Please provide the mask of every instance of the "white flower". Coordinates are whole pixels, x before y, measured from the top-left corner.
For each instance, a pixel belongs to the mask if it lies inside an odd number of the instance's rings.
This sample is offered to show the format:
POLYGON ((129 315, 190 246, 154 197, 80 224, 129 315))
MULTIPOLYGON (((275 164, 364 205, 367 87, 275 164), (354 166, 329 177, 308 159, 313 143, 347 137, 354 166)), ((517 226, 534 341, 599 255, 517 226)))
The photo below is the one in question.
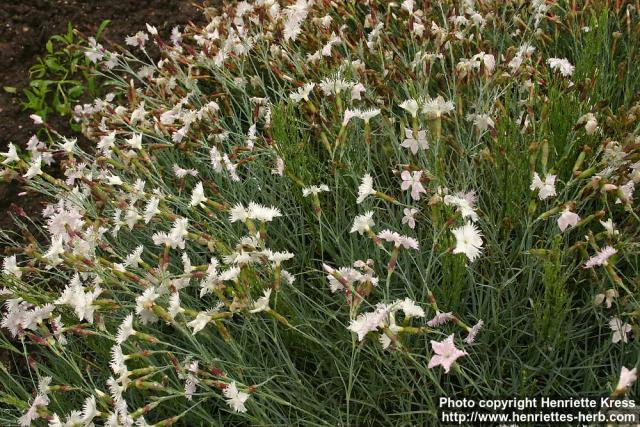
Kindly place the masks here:
POLYGON ((476 222, 478 220, 478 216, 475 210, 474 206, 476 198, 474 190, 466 193, 459 193, 455 195, 445 195, 443 199, 445 205, 450 206, 455 206, 457 210, 461 214, 462 218, 469 218, 472 222, 476 222))
POLYGON ((604 302, 606 306, 606 308, 611 308, 614 298, 618 297, 619 295, 616 289, 609 289, 602 293, 597 295, 594 299, 594 303, 597 305, 601 304, 604 302))
POLYGON ((76 273, 69 284, 65 288, 61 295, 54 303, 58 305, 68 305, 72 306, 79 320, 86 320, 90 323, 93 323, 94 312, 97 307, 93 304, 95 300, 102 292, 102 290, 99 285, 95 286, 93 291, 86 292, 81 282, 79 274, 76 273))
POLYGON ((324 94, 328 96, 333 94, 338 95, 343 91, 351 89, 354 85, 354 82, 348 82, 338 77, 335 78, 330 78, 322 80, 319 85, 324 94))
POLYGON ((361 83, 356 83, 351 89, 351 101, 357 100, 361 100, 362 92, 363 94, 366 90, 365 86, 361 83))
POLYGON ((392 341, 390 337, 387 335, 383 333, 382 335, 381 333, 378 339, 383 349, 387 349, 390 345, 392 341))
POLYGON ((131 336, 135 334, 136 332, 133 327, 133 314, 128 314, 125 318, 120 325, 117 332, 116 339, 116 344, 121 344, 127 340, 131 336))
POLYGON ((127 367, 125 363, 127 359, 122 350, 121 345, 114 345, 111 349, 111 357, 110 366, 114 374, 119 375, 122 373, 127 371, 127 367))
POLYGON ((308 83, 303 86, 298 88, 296 92, 292 92, 289 96, 293 101, 297 103, 303 100, 309 101, 309 95, 315 86, 315 83, 308 83))
POLYGON ((473 122, 473 123, 480 132, 485 132, 489 127, 494 128, 495 124, 492 118, 487 114, 469 114, 466 119, 473 122))
POLYGON ((409 112, 412 116, 413 117, 417 117, 418 109, 419 111, 419 106, 418 102, 414 99, 407 99, 398 106, 405 110, 409 112))
POLYGON ((544 200, 550 197, 556 196, 556 192, 555 185, 556 175, 546 175, 543 182, 537 172, 535 172, 530 187, 530 191, 538 190, 538 196, 540 200, 544 200))
POLYGON ((364 120, 365 124, 368 124, 372 118, 380 114, 381 110, 379 109, 366 109, 368 110, 363 110, 359 111, 359 113, 358 117, 363 120, 364 120))
POLYGON ((373 179, 369 174, 365 174, 362 179, 362 181, 358 189, 358 193, 357 204, 361 203, 370 195, 374 195, 377 193, 373 188, 373 179))
POLYGON ((406 316, 423 318, 425 315, 425 311, 412 300, 408 298, 407 299, 397 302, 398 308, 404 312, 406 316))
POLYGON ((28 427, 32 425, 32 422, 40 417, 38 410, 39 407, 46 407, 49 403, 49 399, 46 395, 42 394, 37 394, 26 413, 21 416, 18 421, 22 427, 28 427))
POLYGON ((368 333, 376 330, 380 327, 384 325, 384 319, 387 314, 387 307, 384 305, 378 307, 375 311, 361 314, 355 319, 351 321, 347 329, 357 334, 359 341, 362 341, 368 333))
POLYGON ((404 214, 402 221, 401 219, 402 224, 406 224, 412 229, 414 229, 416 224, 415 218, 415 214, 419 213, 418 212, 418 209, 412 208, 404 208, 403 212, 404 214))
POLYGON ((271 171, 272 175, 274 175, 283 176, 285 165, 284 161, 281 157, 277 157, 276 161, 276 165, 274 169, 273 167, 271 171))
POLYGON ((241 204, 239 203, 232 207, 231 209, 229 213, 230 213, 230 222, 233 223, 238 221, 245 222, 248 218, 249 220, 249 214, 248 210, 241 204))
POLYGON ((66 153, 72 153, 75 146, 77 142, 77 138, 67 138, 63 137, 64 142, 61 146, 66 153))
POLYGON ((372 210, 365 213, 366 214, 356 216, 354 219, 353 225, 350 231, 350 233, 358 232, 361 235, 370 230, 374 226, 374 222, 372 218, 373 214, 372 210))
POLYGON ((218 312, 218 307, 206 311, 202 311, 198 313, 195 319, 187 323, 189 327, 193 328, 192 334, 194 335, 200 331, 205 328, 205 327, 212 319, 214 314, 218 312))
POLYGON ((38 154, 32 161, 27 171, 23 176, 25 178, 29 179, 42 174, 41 166, 42 164, 42 157, 38 154))
POLYGON ((249 394, 239 391, 236 385, 235 381, 226 386, 223 390, 223 393, 226 399, 227 403, 234 411, 243 413, 247 411, 244 404, 247 400, 249 398, 249 394))
POLYGON ((153 217, 159 213, 160 213, 160 211, 158 207, 159 205, 160 199, 157 197, 152 197, 149 201, 145 209, 143 217, 145 223, 149 223, 153 217))
POLYGON ((496 63, 495 57, 490 54, 486 54, 485 52, 481 52, 473 56, 471 60, 475 62, 478 65, 475 67, 479 68, 481 63, 483 63, 487 72, 490 74, 494 71, 496 63))
POLYGON ((203 203, 207 201, 207 199, 204 194, 203 182, 199 182, 195 187, 192 193, 191 197, 190 206, 195 207, 193 206, 198 206, 202 207, 203 203))
POLYGON ((160 296, 156 291, 155 287, 152 286, 146 289, 141 296, 136 297, 136 312, 140 317, 142 324, 152 323, 156 321, 158 317, 153 313, 153 308, 155 304, 155 300, 160 296))
POLYGON ((173 170, 176 177, 181 179, 187 176, 188 175, 194 176, 194 177, 198 175, 198 171, 194 169, 188 169, 182 168, 176 164, 173 165, 173 170))
POLYGON ((19 279, 22 275, 22 271, 17 265, 16 255, 12 255, 12 256, 4 258, 3 263, 3 273, 17 277, 19 279))
POLYGON ((42 117, 36 114, 31 114, 29 117, 33 120, 34 124, 38 125, 43 124, 43 120, 42 117))
POLYGON ((623 366, 621 370, 619 381, 615 389, 617 391, 623 392, 631 386, 637 379, 637 368, 629 369, 623 366))
POLYGON ((263 291, 263 296, 259 298, 254 302, 252 308, 248 311, 251 313, 257 313, 263 311, 269 311, 269 304, 270 296, 272 291, 270 288, 263 291))
POLYGON ((174 249, 178 248, 183 249, 185 248, 185 239, 188 234, 188 218, 179 218, 174 221, 173 226, 169 233, 160 232, 153 235, 152 239, 156 245, 165 245, 174 249))
POLYGON ((565 58, 550 58, 546 61, 553 70, 559 70, 562 75, 566 77, 571 76, 576 68, 565 58))
POLYGON ((414 0, 404 0, 401 5, 401 8, 407 11, 411 16, 412 12, 413 14, 414 0))
MULTIPOLYGON (((623 198, 627 200, 632 200, 634 191, 635 189, 635 184, 633 180, 629 180, 627 183, 619 187, 620 192, 623 198)), ((622 203, 622 199, 618 198, 615 203, 618 204, 622 203)))
POLYGON ((101 415, 101 412, 97 410, 96 398, 93 395, 85 399, 83 406, 83 410, 81 414, 82 417, 80 421, 83 425, 88 426, 92 424, 92 420, 97 416, 101 415))
POLYGON ((130 138, 126 140, 127 143, 131 148, 140 150, 142 147, 142 134, 138 133, 134 133, 130 138))
POLYGON ((358 117, 360 113, 356 108, 356 110, 346 109, 344 113, 342 124, 343 127, 347 125, 350 120, 355 117, 358 117))
POLYGON ((126 267, 132 267, 137 268, 141 260, 141 256, 144 250, 144 245, 140 245, 136 247, 133 252, 126 257, 123 264, 126 267))
POLYGON ((128 45, 135 47, 138 47, 144 50, 145 42, 149 40, 149 39, 148 35, 144 32, 142 31, 138 31, 135 35, 131 36, 127 36, 125 39, 125 43, 128 45))
POLYGON ((587 135, 591 135, 595 133, 598 127, 598 123, 596 118, 593 113, 587 113, 579 118, 577 122, 578 125, 584 124, 585 130, 587 135))
POLYGON ((286 18, 284 25, 284 29, 283 34, 285 41, 292 40, 296 40, 297 36, 302 32, 301 27, 308 14, 313 2, 308 0, 297 0, 294 4, 288 5, 283 14, 286 18))
POLYGON ((570 226, 575 226, 580 219, 578 215, 570 211, 569 208, 566 208, 557 220, 558 225, 561 231, 565 231, 566 228, 570 226))
POLYGON ((435 97, 437 98, 427 100, 423 105, 423 112, 427 114, 428 117, 433 118, 439 118, 442 116, 447 114, 455 109, 454 103, 450 101, 445 101, 442 96, 435 97))
POLYGON ((113 147, 115 146, 115 139, 116 135, 115 131, 112 132, 106 135, 101 136, 100 140, 97 145, 97 148, 101 150, 104 153, 108 155, 113 147))
POLYGON ((451 230, 456 238, 456 246, 453 251, 454 254, 464 253, 470 261, 474 261, 480 254, 483 243, 481 234, 475 226, 475 225, 469 222, 462 227, 451 230))
POLYGON ((585 262, 584 268, 591 268, 595 266, 608 266, 608 259, 612 256, 617 253, 616 249, 610 246, 606 246, 585 262))
POLYGON ((62 236, 58 236, 51 240, 51 245, 49 249, 43 256, 43 258, 47 259, 52 265, 56 265, 62 262, 60 255, 64 254, 65 252, 63 245, 63 240, 62 236))
POLYGON ((426 130, 419 130, 415 136, 411 129, 406 128, 405 133, 406 137, 401 144, 402 147, 410 149, 413 154, 417 153, 419 149, 421 150, 425 150, 429 148, 429 145, 426 139, 426 130))
POLYGON ((324 184, 322 184, 318 186, 317 185, 313 185, 302 189, 303 195, 303 197, 307 197, 312 194, 316 195, 320 193, 321 192, 326 192, 330 191, 328 186, 324 184))
POLYGON ((2 162, 3 165, 7 165, 14 162, 18 161, 19 159, 15 145, 9 142, 8 147, 8 151, 4 153, 0 153, 0 155, 4 156, 5 158, 2 162))
POLYGON ((172 293, 169 302, 168 312, 171 318, 174 320, 178 313, 182 313, 186 310, 185 309, 181 307, 179 292, 174 292, 176 293, 172 293))
POLYGON ((410 172, 405 170, 401 173, 401 177, 403 181, 401 185, 401 189, 405 191, 411 189, 411 196, 413 200, 420 200, 421 196, 419 195, 422 193, 426 193, 426 191, 421 183, 422 171, 418 171, 410 172))
POLYGON ((618 317, 614 317, 610 320, 609 325, 613 332, 612 339, 612 343, 617 343, 621 341, 626 344, 628 341, 627 333, 631 332, 632 328, 628 323, 623 323, 618 317))
POLYGON ((147 23, 146 22, 146 27, 149 34, 154 35, 158 35, 158 31, 156 27, 151 25, 147 23))
POLYGON ((610 217, 607 221, 604 221, 600 220, 601 225, 605 228, 606 231, 609 236, 614 236, 619 234, 619 231, 615 229, 615 225, 610 217))
POLYGON ((282 216, 280 210, 274 207, 268 207, 252 202, 251 202, 248 207, 249 218, 262 222, 271 222, 274 218, 282 216))

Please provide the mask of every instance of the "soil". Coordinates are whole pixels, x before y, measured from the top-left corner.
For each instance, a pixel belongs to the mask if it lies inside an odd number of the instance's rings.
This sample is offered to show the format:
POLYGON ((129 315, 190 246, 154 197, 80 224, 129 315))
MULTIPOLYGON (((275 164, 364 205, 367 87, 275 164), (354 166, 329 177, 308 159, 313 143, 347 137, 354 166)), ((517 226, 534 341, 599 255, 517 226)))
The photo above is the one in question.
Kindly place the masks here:
MULTIPOLYGON (((202 15, 197 6, 203 4, 201 0, 13 0, 0 0, 0 151, 5 151, 9 142, 23 147, 37 129, 29 117, 31 113, 23 109, 23 89, 29 85, 29 69, 45 51, 45 43, 52 35, 66 33, 68 21, 85 35, 94 34, 102 21, 108 18, 111 22, 102 36, 106 39, 122 45, 125 37, 145 28, 145 22, 156 26, 162 35, 168 35, 173 27, 191 22, 202 22, 202 15), (17 88, 15 93, 5 92, 4 87, 17 88)), ((8 212, 38 217, 43 208, 43 197, 26 192, 20 183, 15 180, 9 184, 0 182, 0 229, 11 229, 13 221, 8 212)), ((68 124, 68 118, 59 118, 52 114, 47 117, 48 123, 65 135, 73 136, 68 124)))

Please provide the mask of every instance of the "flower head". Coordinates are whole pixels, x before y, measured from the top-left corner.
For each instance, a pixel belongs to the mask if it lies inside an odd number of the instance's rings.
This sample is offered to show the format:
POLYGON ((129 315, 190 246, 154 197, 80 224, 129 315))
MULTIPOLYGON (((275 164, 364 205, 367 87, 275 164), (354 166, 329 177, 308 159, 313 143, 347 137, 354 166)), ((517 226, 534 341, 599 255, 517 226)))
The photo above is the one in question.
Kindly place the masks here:
POLYGON ((354 220, 352 228, 351 227, 350 233, 358 232, 361 236, 362 235, 369 230, 374 226, 374 222, 372 218, 373 214, 372 210, 365 213, 366 214, 356 216, 354 220))
POLYGON ((14 162, 18 161, 19 159, 15 145, 9 142, 8 147, 8 151, 4 153, 0 153, 0 155, 4 156, 5 158, 2 162, 3 165, 7 165, 14 162))
POLYGON ((418 102, 414 99, 409 99, 399 104, 400 107, 408 112, 413 116, 411 117, 417 117, 418 109, 419 111, 419 106, 418 102))
POLYGON ((223 393, 226 399, 227 403, 234 411, 243 413, 246 412, 246 408, 244 404, 249 398, 249 394, 239 391, 234 380, 223 389, 223 393))
POLYGON ((401 177, 403 181, 401 185, 401 190, 411 190, 411 196, 413 200, 420 200, 421 196, 419 195, 422 193, 427 193, 421 182, 422 175, 423 171, 416 171, 412 172, 406 171, 401 172, 401 177))
POLYGON ((256 313, 269 310, 269 303, 270 297, 272 290, 270 289, 265 289, 263 292, 263 296, 257 299, 254 303, 252 307, 249 311, 251 313, 256 313))
POLYGON ((440 342, 432 340, 431 345, 434 352, 435 353, 429 361, 428 368, 433 368, 439 365, 443 367, 447 374, 454 362, 459 358, 468 354, 467 352, 457 349, 453 341, 455 334, 451 334, 448 338, 440 342))
POLYGON ((329 188, 326 184, 325 184, 318 185, 313 185, 302 189, 303 193, 303 197, 307 197, 310 195, 316 195, 322 192, 330 192, 329 188))
POLYGON ((387 229, 385 229, 379 233, 377 237, 383 240, 393 243, 395 247, 403 247, 406 249, 410 249, 419 250, 419 244, 417 240, 413 238, 406 236, 400 234, 387 229))
POLYGON ((376 194, 376 190, 373 189, 373 179, 369 174, 365 174, 362 179, 361 183, 358 189, 358 194, 357 203, 359 204, 363 202, 368 196, 376 194))
POLYGON ((631 332, 632 328, 628 323, 623 323, 618 317, 614 317, 610 320, 609 325, 613 332, 612 339, 612 343, 617 343, 621 341, 626 344, 628 341, 627 333, 631 332))
POLYGON ((414 229, 416 224, 415 215, 419 212, 418 209, 412 208, 404 208, 403 212, 404 214, 402 221, 401 219, 402 224, 406 224, 412 229, 414 229))
POLYGON ((572 227, 576 225, 580 219, 578 215, 570 211, 569 208, 566 208, 559 217, 557 221, 559 227, 561 231, 565 231, 566 227, 572 226, 572 227))
POLYGON ((428 117, 433 118, 439 118, 442 116, 447 114, 455 109, 453 102, 449 101, 445 101, 442 96, 438 96, 438 97, 425 101, 423 108, 423 112, 427 114, 428 117))
POLYGON ((549 58, 547 61, 552 70, 558 70, 562 76, 568 77, 572 75, 575 69, 575 67, 565 58, 559 59, 561 58, 549 58))
POLYGON ((540 200, 544 200, 550 197, 556 196, 556 192, 555 185, 556 175, 546 175, 543 182, 540 177, 536 171, 533 177, 532 182, 530 186, 531 191, 538 190, 538 196, 540 200))
POLYGON ((456 246, 453 251, 454 254, 464 253, 469 260, 473 262, 480 254, 483 243, 482 239, 482 235, 478 230, 475 225, 471 223, 468 223, 463 226, 452 230, 452 232, 456 238, 456 246))
POLYGON ((612 256, 617 253, 616 249, 610 246, 606 246, 585 262, 584 268, 592 268, 595 266, 604 266, 608 265, 608 259, 612 256))
POLYGON ((202 207, 203 203, 207 200, 204 194, 203 182, 199 182, 194 189, 192 193, 190 204, 193 207, 198 206, 202 207))
POLYGON ((637 368, 629 369, 623 366, 621 370, 620 377, 617 385, 615 390, 622 392, 629 388, 637 379, 637 368))
POLYGON ((405 133, 406 137, 401 144, 402 147, 407 148, 415 155, 419 150, 425 150, 429 148, 429 145, 426 139, 426 130, 419 130, 415 136, 413 130, 406 128, 405 133))

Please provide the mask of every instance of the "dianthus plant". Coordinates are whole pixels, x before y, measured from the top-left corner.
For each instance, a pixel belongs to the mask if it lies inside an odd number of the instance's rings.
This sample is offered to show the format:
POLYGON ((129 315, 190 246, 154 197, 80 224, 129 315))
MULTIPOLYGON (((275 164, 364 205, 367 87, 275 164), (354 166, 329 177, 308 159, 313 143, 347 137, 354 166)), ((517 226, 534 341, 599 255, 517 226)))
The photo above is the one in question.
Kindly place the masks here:
POLYGON ((90 149, 33 116, 42 128, 30 141, 10 146, 0 157, 4 179, 50 197, 39 221, 18 210, 16 228, 3 231, 1 404, 1 424, 66 426, 267 425, 436 425, 439 396, 625 395, 635 384, 638 349, 638 206, 633 189, 640 180, 640 79, 638 8, 619 2, 531 1, 385 1, 257 0, 204 9, 206 25, 175 28, 166 36, 151 25, 126 39, 124 45, 103 46, 89 39, 87 53, 110 92, 74 110, 90 149))

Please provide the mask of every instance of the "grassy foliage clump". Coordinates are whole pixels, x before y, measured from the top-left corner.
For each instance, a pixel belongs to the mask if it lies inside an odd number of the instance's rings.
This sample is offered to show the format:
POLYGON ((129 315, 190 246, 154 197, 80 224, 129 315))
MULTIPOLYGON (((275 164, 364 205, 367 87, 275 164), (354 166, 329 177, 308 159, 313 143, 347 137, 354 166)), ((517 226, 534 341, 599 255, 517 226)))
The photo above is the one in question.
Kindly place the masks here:
POLYGON ((0 370, 0 422, 45 425, 170 425, 432 425, 437 423, 438 397, 621 396, 633 392, 639 345, 638 218, 634 187, 640 180, 640 51, 638 7, 601 2, 539 1, 352 2, 255 0, 204 11, 209 24, 176 29, 164 40, 152 26, 126 39, 127 48, 106 48, 93 41, 86 53, 113 92, 75 110, 84 135, 97 145, 88 153, 44 123, 41 134, 21 153, 13 146, 1 156, 5 177, 52 197, 41 225, 24 218, 0 236, 7 248, 2 278, 2 347, 9 353, 0 370), (65 176, 50 176, 47 165, 59 161, 65 176), (160 53, 159 60, 146 52, 151 43, 160 53))

